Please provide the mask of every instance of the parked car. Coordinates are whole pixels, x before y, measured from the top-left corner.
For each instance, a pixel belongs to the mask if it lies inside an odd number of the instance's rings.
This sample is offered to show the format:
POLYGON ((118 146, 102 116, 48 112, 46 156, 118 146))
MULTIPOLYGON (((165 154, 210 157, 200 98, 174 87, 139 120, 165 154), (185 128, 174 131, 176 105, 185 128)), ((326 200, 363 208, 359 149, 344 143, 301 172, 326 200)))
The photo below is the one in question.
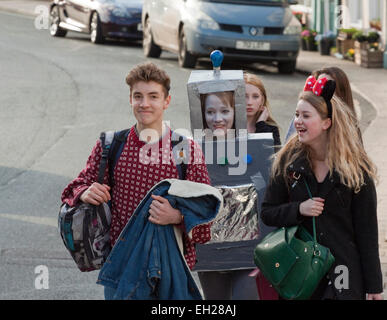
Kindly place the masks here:
POLYGON ((106 38, 122 38, 130 40, 138 40, 142 39, 142 27, 141 20, 142 0, 53 0, 50 6, 50 35, 58 37, 64 37, 68 31, 75 31, 90 34, 90 38, 93 43, 103 43, 106 38))
POLYGON ((194 67, 198 58, 209 55, 213 50, 218 49, 224 53, 225 60, 230 59, 257 62, 276 63, 280 72, 289 73, 294 72, 301 41, 301 24, 292 13, 289 5, 298 1, 286 0, 150 0, 144 0, 142 15, 143 31, 143 49, 145 56, 158 58, 163 50, 178 53, 178 62, 181 67, 194 67))

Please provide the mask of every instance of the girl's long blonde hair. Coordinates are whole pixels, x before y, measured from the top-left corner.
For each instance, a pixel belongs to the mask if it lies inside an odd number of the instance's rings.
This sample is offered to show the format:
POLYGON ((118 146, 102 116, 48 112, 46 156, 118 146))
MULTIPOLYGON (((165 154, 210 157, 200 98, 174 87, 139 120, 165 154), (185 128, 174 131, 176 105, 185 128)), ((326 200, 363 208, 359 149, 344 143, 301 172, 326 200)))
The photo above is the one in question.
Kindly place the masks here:
MULTIPOLYGON (((275 126, 279 128, 278 124, 276 122, 273 118, 271 110, 267 96, 266 90, 262 82, 259 77, 253 74, 245 72, 244 75, 244 79, 245 83, 250 84, 257 87, 260 91, 262 93, 263 99, 263 105, 267 107, 268 113, 269 114, 266 123, 275 126)), ((257 121, 262 111, 259 111, 255 116, 255 122, 257 121)))
MULTIPOLYGON (((346 104, 336 96, 331 99, 332 107, 332 126, 328 129, 327 162, 331 176, 334 170, 339 174, 341 183, 357 192, 365 182, 366 174, 377 183, 377 171, 375 166, 364 150, 362 143, 358 137, 358 130, 355 124, 354 114, 346 104)), ((310 157, 310 150, 308 146, 299 142, 297 134, 294 134, 277 154, 274 160, 272 170, 272 178, 282 175, 286 179, 286 168, 299 157, 306 157, 312 169, 312 163, 310 157)), ((327 106, 323 98, 316 95, 309 91, 304 91, 299 95, 299 100, 303 100, 311 104, 317 111, 320 115, 322 119, 326 119, 328 115, 327 106)))

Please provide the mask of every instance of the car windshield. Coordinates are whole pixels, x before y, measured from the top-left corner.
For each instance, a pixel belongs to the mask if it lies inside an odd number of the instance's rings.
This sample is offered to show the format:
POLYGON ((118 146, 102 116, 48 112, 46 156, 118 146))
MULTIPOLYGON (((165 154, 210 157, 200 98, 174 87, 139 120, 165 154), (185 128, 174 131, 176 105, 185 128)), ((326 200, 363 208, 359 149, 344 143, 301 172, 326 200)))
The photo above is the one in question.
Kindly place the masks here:
POLYGON ((227 3, 239 4, 252 5, 281 5, 288 4, 288 1, 286 0, 202 0, 200 1, 208 2, 227 3))

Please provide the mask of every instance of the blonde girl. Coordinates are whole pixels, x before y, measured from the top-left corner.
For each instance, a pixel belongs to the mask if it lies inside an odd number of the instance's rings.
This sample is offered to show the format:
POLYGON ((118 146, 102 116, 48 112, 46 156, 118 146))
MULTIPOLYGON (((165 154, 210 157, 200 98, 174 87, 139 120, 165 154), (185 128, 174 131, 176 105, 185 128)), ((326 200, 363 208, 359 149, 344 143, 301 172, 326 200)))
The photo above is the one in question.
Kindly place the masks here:
POLYGON ((312 217, 316 217, 317 241, 330 249, 335 258, 335 264, 318 286, 311 299, 382 299, 383 286, 378 247, 377 203, 374 181, 377 180, 375 167, 358 138, 354 114, 347 105, 333 95, 335 85, 330 93, 328 89, 333 82, 323 78, 321 84, 315 84, 310 91, 305 91, 300 94, 294 121, 297 135, 292 137, 278 153, 273 163, 271 180, 267 188, 262 208, 262 218, 265 224, 280 227, 302 225, 312 234, 312 217), (339 265, 345 272, 347 285, 342 285, 341 273, 334 272, 339 265), (303 179, 307 181, 313 196, 310 200, 303 179))

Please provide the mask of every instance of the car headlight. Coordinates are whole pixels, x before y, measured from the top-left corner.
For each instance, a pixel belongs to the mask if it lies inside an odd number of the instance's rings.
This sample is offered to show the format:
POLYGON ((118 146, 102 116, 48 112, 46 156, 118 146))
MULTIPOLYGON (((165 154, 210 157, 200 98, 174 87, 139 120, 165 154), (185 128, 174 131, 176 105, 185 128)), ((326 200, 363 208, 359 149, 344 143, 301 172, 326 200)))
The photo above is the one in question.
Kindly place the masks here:
POLYGON ((292 17, 292 19, 288 26, 285 28, 283 34, 292 35, 300 35, 300 34, 302 30, 300 22, 294 17, 292 17))
POLYGON ((218 23, 212 20, 208 20, 200 19, 198 21, 200 28, 205 29, 215 30, 219 30, 220 29, 218 23))

